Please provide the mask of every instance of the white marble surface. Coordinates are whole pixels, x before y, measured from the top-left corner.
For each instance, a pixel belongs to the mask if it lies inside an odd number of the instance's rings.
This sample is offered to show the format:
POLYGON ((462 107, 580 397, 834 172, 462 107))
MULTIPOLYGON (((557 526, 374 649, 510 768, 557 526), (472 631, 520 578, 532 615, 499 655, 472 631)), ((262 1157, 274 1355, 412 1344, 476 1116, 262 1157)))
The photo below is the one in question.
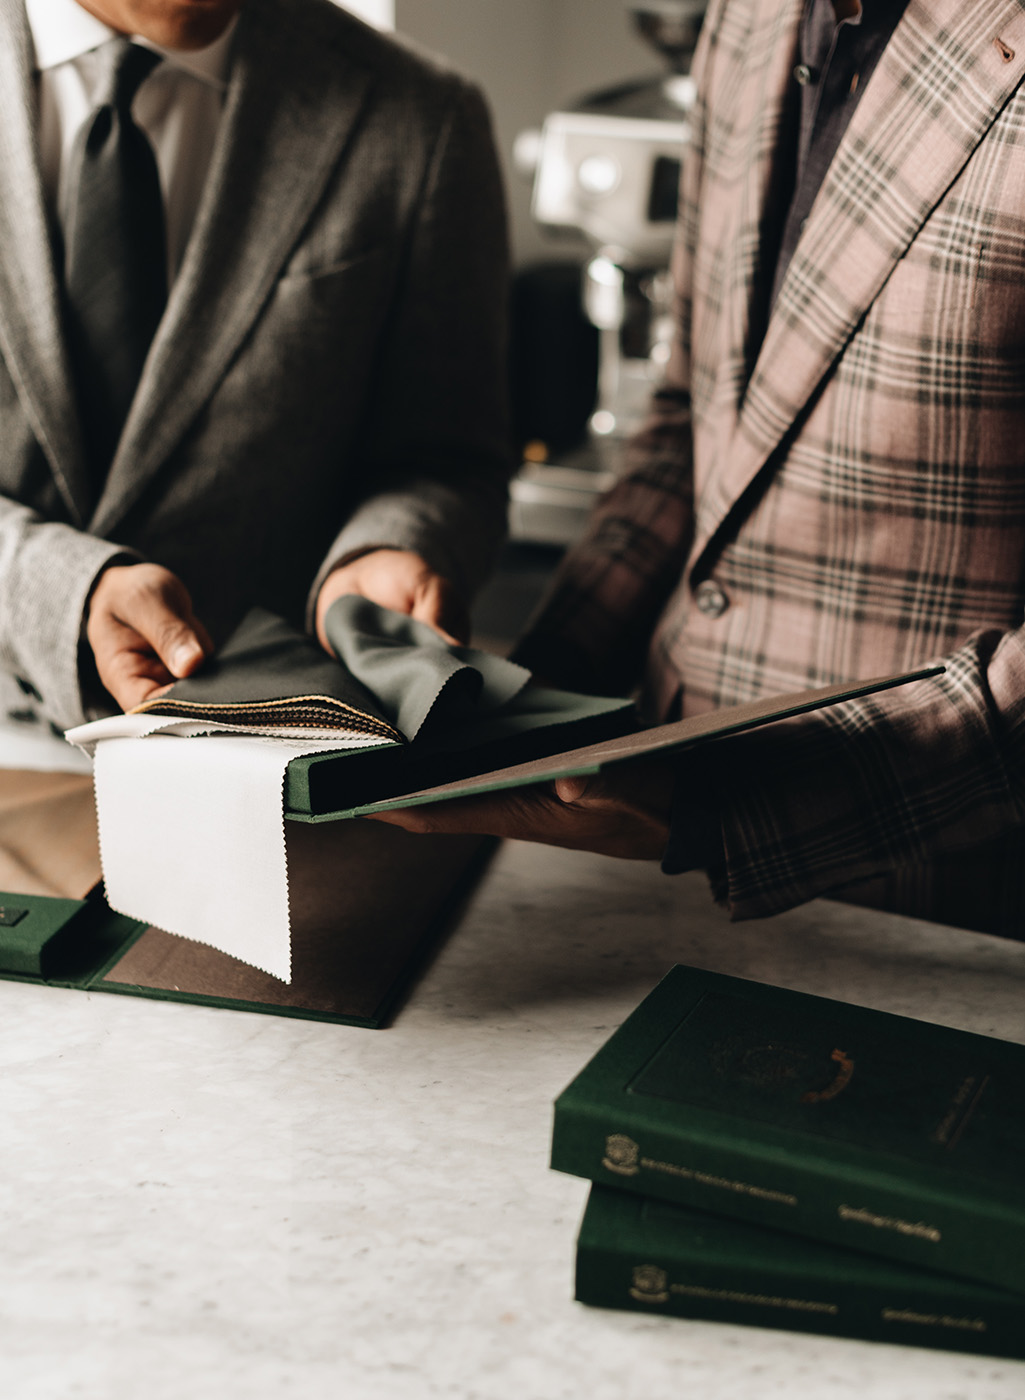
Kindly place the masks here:
POLYGON ((651 869, 519 845, 502 850, 465 916, 391 1029, 380 1032, 0 982, 0 1192, 0 1394, 10 1400, 442 1400, 655 1400, 674 1395, 706 1400, 848 1400, 1023 1400, 1025 1364, 758 1330, 588 1310, 572 1302, 573 1243, 587 1187, 546 1167, 552 1098, 673 961, 683 961, 1014 1039, 1025 1039, 1025 946, 819 903, 766 923, 732 927, 709 904, 700 876, 669 881, 651 869))

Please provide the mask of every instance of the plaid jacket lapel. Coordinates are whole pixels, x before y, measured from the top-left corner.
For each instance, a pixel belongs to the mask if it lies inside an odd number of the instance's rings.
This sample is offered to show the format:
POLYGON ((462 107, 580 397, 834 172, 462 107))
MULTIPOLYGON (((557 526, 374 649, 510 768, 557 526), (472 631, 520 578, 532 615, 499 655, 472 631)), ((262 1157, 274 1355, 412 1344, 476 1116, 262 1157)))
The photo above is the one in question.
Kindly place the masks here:
MULTIPOLYGON (((702 495, 692 559, 696 559, 794 426, 893 269, 1025 74, 1025 5, 1022 0, 985 0, 966 6, 963 0, 912 0, 867 89, 827 175, 782 286, 730 438, 702 495)), ((790 69, 777 63, 772 70, 786 83, 790 69)), ((781 40, 792 53, 792 35, 781 40)))

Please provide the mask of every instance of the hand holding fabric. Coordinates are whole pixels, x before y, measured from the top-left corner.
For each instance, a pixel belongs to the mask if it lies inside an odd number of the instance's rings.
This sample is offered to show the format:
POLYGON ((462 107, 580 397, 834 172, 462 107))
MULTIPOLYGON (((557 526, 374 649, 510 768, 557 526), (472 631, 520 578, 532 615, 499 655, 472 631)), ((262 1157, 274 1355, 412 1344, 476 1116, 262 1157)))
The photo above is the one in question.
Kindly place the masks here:
POLYGON ((601 775, 559 778, 552 784, 374 814, 370 819, 388 822, 415 833, 451 833, 484 834, 531 841, 629 859, 661 860, 668 839, 674 780, 673 766, 660 759, 629 762, 601 775))
POLYGON ((362 555, 329 573, 318 593, 315 622, 318 639, 327 651, 332 652, 324 626, 324 619, 331 604, 343 595, 359 595, 381 606, 409 616, 432 627, 448 641, 457 644, 466 644, 470 635, 469 617, 465 603, 451 582, 435 572, 421 556, 411 551, 381 548, 362 555))
POLYGON ((205 626, 193 615, 191 598, 183 583, 170 571, 153 563, 108 566, 100 575, 88 605, 86 632, 101 684, 125 712, 138 705, 175 680, 191 675, 214 650, 205 626))

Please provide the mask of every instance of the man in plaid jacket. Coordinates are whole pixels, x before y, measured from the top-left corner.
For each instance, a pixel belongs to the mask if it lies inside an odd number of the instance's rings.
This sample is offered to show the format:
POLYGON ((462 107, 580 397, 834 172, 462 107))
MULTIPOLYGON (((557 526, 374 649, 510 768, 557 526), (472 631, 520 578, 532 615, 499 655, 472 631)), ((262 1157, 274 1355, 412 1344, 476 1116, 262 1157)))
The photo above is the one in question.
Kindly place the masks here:
POLYGON ((676 264, 680 334, 669 374, 625 476, 600 506, 520 654, 543 675, 601 691, 626 690, 643 677, 657 717, 686 715, 768 694, 908 669, 933 658, 947 665, 942 676, 789 721, 715 747, 701 765, 639 766, 602 783, 562 782, 557 793, 532 793, 463 810, 426 809, 420 825, 465 825, 628 855, 661 855, 676 776, 667 870, 705 865, 736 918, 772 913, 822 893, 1015 936, 1025 922, 1025 201, 1025 6, 1018 0, 905 0, 792 0, 712 0, 695 64, 700 97, 685 173, 676 264))

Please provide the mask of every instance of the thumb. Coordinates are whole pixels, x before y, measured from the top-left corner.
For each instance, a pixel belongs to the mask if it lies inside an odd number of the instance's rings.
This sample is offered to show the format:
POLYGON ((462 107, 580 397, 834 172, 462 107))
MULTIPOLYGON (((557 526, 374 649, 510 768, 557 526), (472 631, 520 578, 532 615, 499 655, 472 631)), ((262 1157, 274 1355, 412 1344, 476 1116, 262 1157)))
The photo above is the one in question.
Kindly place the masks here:
POLYGON ((155 609, 148 619, 151 628, 150 639, 158 655, 173 676, 183 678, 192 674, 213 650, 209 635, 203 625, 194 616, 189 596, 182 587, 180 594, 176 592, 159 611, 155 609))
POLYGON ((138 633, 151 647, 173 677, 182 678, 193 673, 213 649, 206 630, 193 613, 191 598, 183 583, 162 569, 152 580, 146 580, 148 586, 131 596, 118 611, 120 620, 138 633))
POLYGON ((572 803, 581 800, 587 793, 591 785, 591 777, 584 775, 557 778, 554 784, 556 794, 563 803, 572 803))
POLYGON ((167 627, 161 638, 158 652, 170 672, 178 678, 183 678, 193 673, 205 659, 207 653, 194 622, 192 626, 183 622, 173 627, 167 627))

